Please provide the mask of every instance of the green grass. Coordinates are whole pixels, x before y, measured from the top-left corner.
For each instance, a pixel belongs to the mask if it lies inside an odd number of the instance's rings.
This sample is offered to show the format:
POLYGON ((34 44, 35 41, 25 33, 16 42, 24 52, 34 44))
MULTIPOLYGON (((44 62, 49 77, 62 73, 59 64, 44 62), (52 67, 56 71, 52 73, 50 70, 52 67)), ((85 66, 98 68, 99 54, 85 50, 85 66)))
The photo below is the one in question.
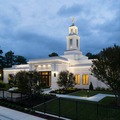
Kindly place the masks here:
POLYGON ((84 97, 90 96, 89 97, 100 93, 103 94, 114 94, 110 91, 96 91, 90 90, 88 94, 87 90, 82 90, 72 93, 69 94, 71 95, 84 97))
POLYGON ((108 120, 108 119, 113 120, 119 120, 120 118, 120 109, 118 109, 107 107, 115 101, 115 98, 110 97, 106 97, 97 104, 96 102, 77 101, 75 100, 70 99, 66 99, 60 98, 60 102, 59 99, 56 99, 50 102, 48 102, 42 105, 36 107, 35 110, 36 110, 40 111, 45 112, 59 116, 59 115, 63 117, 69 118, 73 120, 76 120, 74 119, 78 118, 78 120, 108 120))

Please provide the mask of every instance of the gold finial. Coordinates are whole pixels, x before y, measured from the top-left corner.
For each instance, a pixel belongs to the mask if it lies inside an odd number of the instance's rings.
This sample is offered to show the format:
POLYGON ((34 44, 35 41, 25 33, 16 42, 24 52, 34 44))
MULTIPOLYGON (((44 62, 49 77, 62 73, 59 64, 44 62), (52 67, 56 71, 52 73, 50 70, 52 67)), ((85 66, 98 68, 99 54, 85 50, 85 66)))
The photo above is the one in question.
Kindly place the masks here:
POLYGON ((74 24, 74 20, 75 20, 73 16, 72 20, 72 24, 74 24))

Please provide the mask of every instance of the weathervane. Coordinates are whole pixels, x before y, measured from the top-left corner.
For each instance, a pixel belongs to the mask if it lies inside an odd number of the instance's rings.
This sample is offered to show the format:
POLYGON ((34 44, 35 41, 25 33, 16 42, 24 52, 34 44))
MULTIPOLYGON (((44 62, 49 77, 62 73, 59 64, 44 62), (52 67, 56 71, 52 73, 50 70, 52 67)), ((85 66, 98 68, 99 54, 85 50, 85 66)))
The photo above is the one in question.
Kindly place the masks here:
POLYGON ((72 24, 74 24, 74 20, 75 20, 73 16, 72 20, 72 24))

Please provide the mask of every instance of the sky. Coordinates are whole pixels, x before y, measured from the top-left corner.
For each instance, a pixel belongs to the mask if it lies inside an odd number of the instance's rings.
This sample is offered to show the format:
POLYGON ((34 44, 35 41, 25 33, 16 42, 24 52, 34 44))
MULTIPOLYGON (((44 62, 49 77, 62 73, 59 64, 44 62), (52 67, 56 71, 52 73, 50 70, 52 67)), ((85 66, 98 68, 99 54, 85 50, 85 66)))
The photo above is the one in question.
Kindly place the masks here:
POLYGON ((68 28, 72 23, 73 16, 75 20, 75 25, 79 28, 80 44, 80 49, 84 55, 89 52, 96 54, 100 52, 104 48, 115 45, 120 45, 120 0, 0 0, 0 48, 5 53, 11 50, 17 55, 21 55, 28 59, 41 58, 47 58, 50 53, 55 52, 59 54, 59 55, 63 55, 66 48, 66 37, 68 34, 68 28))

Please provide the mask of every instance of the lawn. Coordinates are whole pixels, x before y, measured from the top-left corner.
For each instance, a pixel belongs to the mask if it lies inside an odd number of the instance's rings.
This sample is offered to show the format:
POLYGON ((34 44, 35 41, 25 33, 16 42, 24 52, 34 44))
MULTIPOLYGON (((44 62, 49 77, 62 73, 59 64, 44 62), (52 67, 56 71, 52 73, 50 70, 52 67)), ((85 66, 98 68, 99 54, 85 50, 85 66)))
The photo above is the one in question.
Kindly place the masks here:
POLYGON ((99 103, 93 102, 84 101, 69 99, 59 98, 61 99, 56 99, 52 101, 46 103, 42 105, 38 106, 34 108, 35 110, 45 112, 59 116, 60 116, 72 119, 73 120, 104 120, 109 120, 107 119, 114 120, 119 120, 120 118, 120 107, 119 109, 114 107, 110 106, 115 100, 115 98, 110 97, 106 97, 108 98, 105 98, 101 101, 99 103))
POLYGON ((113 92, 109 91, 99 91, 89 90, 89 93, 88 90, 82 90, 78 91, 68 94, 71 95, 84 97, 88 97, 89 95, 89 97, 95 95, 99 93, 104 94, 113 94, 113 92))

